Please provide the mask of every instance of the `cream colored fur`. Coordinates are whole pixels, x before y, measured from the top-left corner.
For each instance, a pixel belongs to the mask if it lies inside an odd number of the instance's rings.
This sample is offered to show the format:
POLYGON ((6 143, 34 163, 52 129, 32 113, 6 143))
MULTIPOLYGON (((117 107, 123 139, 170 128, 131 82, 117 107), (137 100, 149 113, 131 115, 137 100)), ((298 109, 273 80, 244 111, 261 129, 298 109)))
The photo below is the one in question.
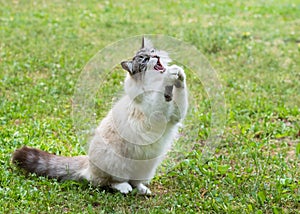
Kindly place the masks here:
POLYGON ((59 177, 63 179, 74 179, 78 180, 83 178, 93 182, 95 185, 104 186, 108 185, 118 190, 123 193, 128 193, 135 187, 140 194, 151 194, 150 189, 145 186, 153 177, 157 167, 161 162, 169 149, 177 134, 180 125, 187 112, 188 103, 187 99, 186 78, 183 69, 176 65, 168 66, 170 60, 164 52, 156 52, 165 68, 164 72, 160 72, 154 69, 158 61, 156 57, 151 58, 147 64, 147 71, 139 78, 135 78, 128 72, 124 85, 125 94, 114 106, 109 112, 96 129, 89 146, 88 156, 74 157, 70 158, 57 156, 44 153, 29 148, 18 150, 14 153, 14 162, 22 161, 21 167, 25 168, 29 171, 44 175, 50 175, 46 166, 51 165, 51 177, 59 177), (174 86, 172 93, 173 97, 171 101, 167 102, 164 97, 165 86, 174 86), (33 169, 30 166, 31 162, 39 165, 33 169))
POLYGON ((108 184, 124 193, 132 191, 130 185, 137 186, 142 195, 151 191, 142 184, 150 181, 154 174, 157 167, 170 147, 175 138, 181 121, 185 116, 187 109, 187 93, 185 79, 185 75, 183 69, 175 65, 166 68, 166 72, 160 73, 153 69, 151 64, 148 68, 142 83, 137 84, 135 80, 128 74, 125 82, 125 89, 126 95, 119 101, 102 121, 96 131, 89 148, 89 156, 90 166, 85 176, 99 184, 104 185, 108 184), (166 85, 175 84, 180 74, 183 78, 182 85, 178 88, 174 87, 174 96, 172 102, 165 102, 163 95, 163 90, 166 85), (179 109, 179 112, 174 111, 179 109))

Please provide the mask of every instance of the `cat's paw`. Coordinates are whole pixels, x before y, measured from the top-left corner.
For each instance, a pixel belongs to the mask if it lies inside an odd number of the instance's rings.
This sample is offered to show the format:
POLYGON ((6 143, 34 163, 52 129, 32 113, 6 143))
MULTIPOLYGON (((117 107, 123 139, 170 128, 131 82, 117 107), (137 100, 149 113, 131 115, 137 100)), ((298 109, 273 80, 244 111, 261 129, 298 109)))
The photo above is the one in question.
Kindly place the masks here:
POLYGON ((186 76, 183 69, 180 67, 176 65, 173 65, 169 67, 167 71, 168 73, 168 81, 172 84, 170 85, 175 85, 176 88, 182 87, 186 78, 186 76))
POLYGON ((150 189, 143 184, 141 183, 142 184, 138 184, 136 187, 138 191, 139 194, 142 195, 151 195, 152 193, 150 189))
POLYGON ((132 191, 132 187, 129 183, 125 182, 121 183, 117 183, 111 184, 111 186, 112 188, 117 190, 124 194, 126 194, 132 191))

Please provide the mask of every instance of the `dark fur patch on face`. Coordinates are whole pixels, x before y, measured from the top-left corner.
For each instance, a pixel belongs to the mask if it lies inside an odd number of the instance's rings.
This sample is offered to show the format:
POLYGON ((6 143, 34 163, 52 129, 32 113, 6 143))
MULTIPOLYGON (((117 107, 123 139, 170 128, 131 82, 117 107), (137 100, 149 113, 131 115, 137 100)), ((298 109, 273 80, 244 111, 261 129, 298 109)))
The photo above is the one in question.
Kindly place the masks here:
POLYGON ((147 65, 150 59, 150 55, 146 53, 142 52, 138 54, 133 58, 132 63, 132 73, 133 75, 138 73, 145 72, 147 68, 147 65))
POLYGON ((130 75, 137 79, 142 76, 147 69, 147 65, 150 59, 153 55, 155 51, 154 49, 145 48, 143 45, 142 47, 130 61, 125 61, 121 63, 122 67, 130 73, 130 75))
POLYGON ((124 70, 128 71, 131 76, 136 80, 141 79, 143 79, 144 75, 147 70, 149 61, 153 58, 157 58, 155 59, 157 60, 155 65, 152 65, 154 70, 156 70, 161 73, 162 73, 166 70, 160 60, 161 56, 157 55, 157 54, 156 50, 152 47, 152 45, 150 41, 143 38, 142 42, 142 46, 141 48, 132 59, 133 60, 125 61, 121 62, 121 65, 124 70))

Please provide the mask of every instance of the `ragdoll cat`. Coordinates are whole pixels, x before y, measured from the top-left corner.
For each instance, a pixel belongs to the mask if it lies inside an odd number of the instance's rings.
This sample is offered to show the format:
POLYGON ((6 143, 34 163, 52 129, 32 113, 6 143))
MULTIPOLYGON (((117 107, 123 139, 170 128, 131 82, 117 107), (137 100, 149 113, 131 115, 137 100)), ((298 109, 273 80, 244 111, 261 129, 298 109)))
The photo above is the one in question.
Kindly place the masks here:
POLYGON ((132 188, 136 188, 140 194, 151 194, 150 188, 144 186, 153 178, 155 171, 177 135, 178 129, 186 114, 188 105, 187 96, 186 77, 183 69, 175 65, 167 65, 171 61, 166 52, 155 50, 149 40, 143 38, 142 47, 130 61, 125 61, 121 63, 122 68, 128 72, 124 84, 125 94, 112 108, 96 129, 90 143, 87 156, 66 157, 54 155, 37 149, 24 146, 13 153, 12 161, 20 167, 32 173, 62 180, 77 180, 86 179, 98 186, 109 186, 125 194, 131 192, 132 188))

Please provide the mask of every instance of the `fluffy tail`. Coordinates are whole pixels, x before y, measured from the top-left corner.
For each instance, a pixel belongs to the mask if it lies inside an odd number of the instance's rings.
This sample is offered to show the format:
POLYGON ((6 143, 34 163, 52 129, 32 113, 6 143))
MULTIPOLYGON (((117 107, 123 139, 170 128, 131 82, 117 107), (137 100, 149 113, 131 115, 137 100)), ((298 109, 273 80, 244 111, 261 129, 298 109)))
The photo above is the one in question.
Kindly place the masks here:
POLYGON ((78 180, 85 179, 89 180, 89 172, 88 167, 89 163, 88 158, 89 157, 85 156, 67 157, 54 155, 41 150, 24 146, 24 147, 18 149, 13 153, 12 160, 13 163, 29 172, 34 173, 52 178, 56 178, 62 180, 78 180))

